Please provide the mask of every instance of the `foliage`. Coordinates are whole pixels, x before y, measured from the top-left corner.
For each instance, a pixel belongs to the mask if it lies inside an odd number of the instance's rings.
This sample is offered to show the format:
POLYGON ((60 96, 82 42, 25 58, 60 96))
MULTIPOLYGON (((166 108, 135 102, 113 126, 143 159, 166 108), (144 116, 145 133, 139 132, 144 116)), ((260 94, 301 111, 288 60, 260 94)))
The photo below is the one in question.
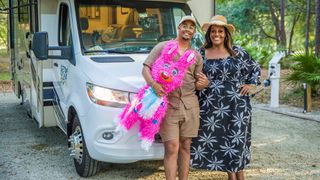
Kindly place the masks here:
POLYGON ((273 52, 275 52, 275 47, 277 46, 272 46, 268 43, 258 43, 253 37, 248 34, 240 35, 241 34, 236 34, 234 41, 235 46, 236 45, 239 45, 245 49, 253 58, 255 60, 263 67, 266 68, 268 67, 268 64, 271 59, 273 55, 273 52))
POLYGON ((0 81, 3 80, 10 80, 9 65, 9 63, 7 63, 1 62, 0 65, 0 81))
POLYGON ((0 81, 5 80, 10 80, 10 76, 9 72, 0 72, 0 81))
POLYGON ((0 14, 0 49, 6 48, 7 46, 7 32, 8 34, 7 30, 8 26, 7 28, 7 15, 5 14, 0 14))
POLYGON ((320 79, 320 57, 317 57, 313 55, 295 55, 294 57, 293 55, 291 61, 293 62, 291 68, 293 72, 288 76, 286 78, 287 81, 297 84, 307 83, 309 85, 314 89, 319 85, 320 79))
MULTIPOLYGON (((258 43, 262 43, 271 44, 271 46, 276 46, 277 38, 275 23, 272 19, 270 8, 274 9, 276 17, 279 21, 279 11, 280 5, 278 0, 232 0, 234 1, 217 0, 216 3, 217 14, 225 15, 230 23, 234 24, 238 32, 242 34, 246 33, 256 40, 258 43)), ((306 4, 305 0, 286 0, 285 19, 285 27, 287 40, 288 44, 290 37, 292 41, 292 49, 290 50, 295 50, 304 48, 306 25, 306 4), (294 19, 299 15, 299 18, 293 29, 294 19), (294 35, 291 37, 291 33, 294 35)), ((310 26, 311 31, 315 28, 314 13, 314 8, 312 8, 310 26)), ((313 33, 310 33, 310 42, 314 41, 315 37, 313 33)), ((314 7, 314 1, 312 0, 311 3, 311 7, 314 7)))

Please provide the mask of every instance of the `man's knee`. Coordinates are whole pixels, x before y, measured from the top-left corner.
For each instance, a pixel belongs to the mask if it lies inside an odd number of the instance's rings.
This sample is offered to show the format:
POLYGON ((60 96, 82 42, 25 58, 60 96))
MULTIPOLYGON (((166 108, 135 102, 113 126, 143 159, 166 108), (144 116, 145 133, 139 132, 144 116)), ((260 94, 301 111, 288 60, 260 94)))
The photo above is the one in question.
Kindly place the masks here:
POLYGON ((178 153, 179 147, 179 142, 175 140, 170 141, 172 140, 168 141, 164 143, 165 147, 165 154, 168 155, 173 155, 178 153))
POLYGON ((192 138, 181 138, 180 143, 180 149, 185 152, 190 152, 190 148, 192 140, 190 139, 192 138))

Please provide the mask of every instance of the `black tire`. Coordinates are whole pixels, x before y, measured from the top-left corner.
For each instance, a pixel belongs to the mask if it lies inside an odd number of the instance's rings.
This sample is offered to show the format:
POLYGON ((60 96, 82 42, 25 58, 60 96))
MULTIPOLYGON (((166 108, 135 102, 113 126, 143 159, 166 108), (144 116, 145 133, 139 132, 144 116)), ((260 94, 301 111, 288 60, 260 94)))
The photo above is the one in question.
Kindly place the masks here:
POLYGON ((74 158, 74 163, 77 173, 82 177, 89 177, 94 176, 98 171, 99 163, 100 162, 91 158, 88 152, 84 138, 82 132, 83 132, 80 123, 79 119, 76 114, 73 121, 72 130, 72 135, 78 127, 80 129, 82 137, 82 156, 81 160, 74 158))

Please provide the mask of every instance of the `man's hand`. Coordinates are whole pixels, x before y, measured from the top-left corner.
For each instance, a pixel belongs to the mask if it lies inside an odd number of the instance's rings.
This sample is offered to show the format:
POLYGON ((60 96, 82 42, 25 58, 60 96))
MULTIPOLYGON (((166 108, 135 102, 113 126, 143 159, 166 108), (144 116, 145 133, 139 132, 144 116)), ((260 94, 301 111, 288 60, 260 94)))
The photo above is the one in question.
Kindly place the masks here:
POLYGON ((209 83, 209 81, 205 74, 201 72, 200 72, 196 74, 196 78, 197 80, 195 86, 196 84, 196 89, 199 90, 203 89, 207 87, 209 83))
POLYGON ((153 83, 152 83, 151 87, 153 88, 158 97, 162 97, 162 96, 166 95, 166 93, 161 85, 155 82, 153 83))

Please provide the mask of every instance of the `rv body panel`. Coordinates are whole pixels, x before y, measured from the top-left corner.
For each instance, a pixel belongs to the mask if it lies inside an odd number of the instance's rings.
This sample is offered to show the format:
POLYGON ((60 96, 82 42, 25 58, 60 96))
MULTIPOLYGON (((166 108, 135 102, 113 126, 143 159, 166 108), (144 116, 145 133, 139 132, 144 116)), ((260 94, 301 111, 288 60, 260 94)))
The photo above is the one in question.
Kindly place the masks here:
MULTIPOLYGON (((164 153, 163 144, 155 142, 147 153, 140 146, 140 141, 137 123, 129 132, 115 131, 119 120, 118 116, 126 103, 118 99, 125 98, 127 104, 142 86, 146 84, 141 74, 143 63, 151 49, 160 41, 169 40, 177 36, 177 26, 182 16, 190 13, 190 9, 184 0, 167 1, 163 0, 141 1, 118 1, 52 0, 38 0, 36 4, 29 7, 36 7, 38 16, 37 31, 46 31, 48 36, 48 60, 37 59, 35 53, 29 49, 29 44, 34 31, 29 32, 30 36, 25 39, 23 26, 18 27, 18 23, 14 23, 15 31, 15 48, 11 49, 14 69, 13 74, 15 86, 20 83, 25 94, 26 100, 31 108, 32 115, 38 123, 39 127, 59 126, 72 142, 74 120, 76 115, 80 123, 82 134, 89 154, 92 159, 100 161, 119 163, 134 162, 140 160, 162 159, 164 153), (63 59, 61 47, 66 47, 72 50, 68 59, 63 59), (94 98, 100 98, 109 103, 101 104, 94 98), (111 134, 113 138, 107 138, 106 134, 111 134), (98 92, 108 92, 106 95, 98 92)), ((201 27, 197 26, 197 35, 193 40, 196 47, 203 42, 199 33, 201 27)), ((19 90, 14 91, 19 95, 19 90)))

